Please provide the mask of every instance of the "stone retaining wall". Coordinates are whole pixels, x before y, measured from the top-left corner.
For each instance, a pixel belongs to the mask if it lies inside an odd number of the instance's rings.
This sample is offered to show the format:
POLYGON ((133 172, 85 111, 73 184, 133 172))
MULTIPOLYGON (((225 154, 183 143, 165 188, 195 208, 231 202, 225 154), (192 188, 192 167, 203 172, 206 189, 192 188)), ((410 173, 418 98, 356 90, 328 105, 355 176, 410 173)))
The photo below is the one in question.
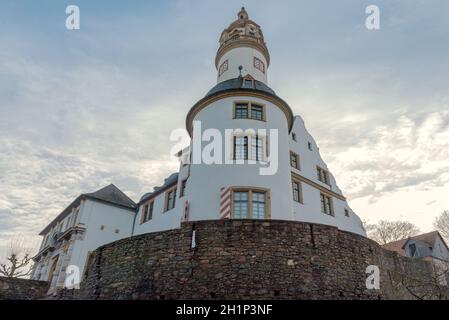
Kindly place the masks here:
POLYGON ((43 299, 48 291, 49 286, 48 282, 35 280, 12 278, 0 277, 0 300, 28 300, 43 299))
POLYGON ((404 276, 410 272, 421 277, 431 277, 431 265, 427 262, 409 259, 383 249, 372 240, 329 226, 287 221, 232 220, 183 223, 180 229, 146 234, 124 239, 101 247, 94 252, 95 256, 89 265, 80 289, 76 296, 83 299, 403 299, 416 298, 404 285, 404 276), (380 290, 367 290, 366 285, 366 267, 374 264, 381 270, 380 290), (196 231, 196 247, 191 249, 193 227, 196 231))

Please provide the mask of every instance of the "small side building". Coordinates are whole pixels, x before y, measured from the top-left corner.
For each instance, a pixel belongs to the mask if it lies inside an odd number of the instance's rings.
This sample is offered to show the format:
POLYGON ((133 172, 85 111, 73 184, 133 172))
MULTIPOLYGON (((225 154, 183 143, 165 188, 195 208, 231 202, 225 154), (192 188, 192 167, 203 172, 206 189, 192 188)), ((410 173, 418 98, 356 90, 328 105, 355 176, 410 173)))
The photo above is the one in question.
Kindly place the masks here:
POLYGON ((93 193, 81 194, 50 223, 40 233, 43 238, 39 251, 34 258, 35 263, 33 268, 32 279, 48 281, 50 285, 50 292, 57 288, 65 287, 66 276, 71 276, 71 287, 77 288, 84 272, 85 266, 91 252, 100 246, 123 238, 131 236, 136 204, 115 185, 111 184, 93 193))
POLYGON ((385 244, 383 247, 388 250, 397 252, 399 255, 407 257, 425 260, 432 262, 438 275, 439 275, 440 284, 449 285, 449 248, 443 238, 438 231, 433 231, 431 232, 414 236, 385 244))

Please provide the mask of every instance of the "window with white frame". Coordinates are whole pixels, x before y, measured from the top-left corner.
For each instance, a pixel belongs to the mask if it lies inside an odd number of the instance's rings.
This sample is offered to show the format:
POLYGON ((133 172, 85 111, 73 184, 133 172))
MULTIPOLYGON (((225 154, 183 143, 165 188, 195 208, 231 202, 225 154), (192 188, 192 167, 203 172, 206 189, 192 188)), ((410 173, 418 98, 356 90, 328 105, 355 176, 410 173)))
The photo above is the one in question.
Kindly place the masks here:
POLYGON ((255 104, 252 104, 251 107, 251 119, 258 120, 262 121, 263 120, 263 106, 255 104))
POLYGON ((299 158, 298 154, 294 153, 295 152, 290 151, 290 163, 292 167, 299 170, 300 169, 299 158))
POLYGON ((318 180, 324 183, 329 185, 329 175, 328 171, 322 168, 317 166, 317 174, 318 180))
POLYGON ((248 218, 249 208, 248 209, 249 200, 248 195, 248 191, 238 191, 233 193, 233 217, 237 219, 248 218))
POLYGON ((303 203, 302 192, 302 187, 300 181, 293 179, 292 182, 293 200, 296 202, 303 203))
POLYGON ((248 113, 249 107, 248 103, 236 103, 234 109, 234 118, 239 119, 247 119, 248 117, 248 113))
POLYGON ((233 190, 232 197, 232 217, 236 219, 264 219, 268 217, 268 208, 267 204, 268 200, 268 191, 255 189, 239 189, 233 190))
POLYGON ((234 146, 233 148, 234 160, 248 160, 248 136, 234 136, 234 146))
POLYGON ((150 202, 144 205, 142 213, 142 218, 141 223, 144 223, 152 219, 153 215, 154 204, 154 200, 151 200, 150 202))
POLYGON ((176 195, 177 188, 175 187, 174 187, 165 192, 165 211, 167 211, 172 209, 175 207, 176 195))
POLYGON ((263 139, 257 135, 254 137, 253 137, 251 145, 251 159, 258 161, 262 161, 264 160, 263 151, 263 139))
POLYGON ((267 145, 266 137, 261 135, 241 134, 243 135, 236 134, 233 138, 233 148, 232 146, 233 154, 233 160, 244 160, 265 161, 266 153, 266 143, 267 145))
POLYGON ((257 103, 249 102, 234 102, 233 114, 233 118, 236 119, 248 119, 261 121, 265 121, 265 106, 261 104, 257 103))
POLYGON ((326 214, 333 216, 334 214, 332 199, 332 197, 328 195, 321 193, 320 192, 321 207, 321 211, 326 214))
POLYGON ((265 215, 265 192, 259 192, 253 191, 252 194, 252 218, 255 219, 264 219, 265 215))

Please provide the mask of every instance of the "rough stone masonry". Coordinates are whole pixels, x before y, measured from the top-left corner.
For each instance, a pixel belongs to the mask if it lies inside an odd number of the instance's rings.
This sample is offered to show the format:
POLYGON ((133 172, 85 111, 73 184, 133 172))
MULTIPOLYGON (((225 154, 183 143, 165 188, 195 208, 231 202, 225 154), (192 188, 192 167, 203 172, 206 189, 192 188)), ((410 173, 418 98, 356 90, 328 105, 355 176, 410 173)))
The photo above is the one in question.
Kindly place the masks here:
POLYGON ((0 277, 0 300, 34 300, 44 298, 49 288, 48 282, 35 280, 12 278, 4 277, 0 277))
POLYGON ((418 297, 407 286, 407 278, 413 279, 416 292, 426 290, 432 275, 432 268, 428 262, 401 257, 396 253, 382 249, 376 242, 358 235, 342 231, 330 226, 288 221, 231 220, 183 223, 180 229, 146 234, 124 239, 98 248, 88 266, 80 289, 72 298, 91 299, 412 299, 418 297), (370 290, 366 288, 366 267, 374 264, 380 268, 380 290, 370 290), (196 230, 195 248, 192 248, 192 228, 196 230))

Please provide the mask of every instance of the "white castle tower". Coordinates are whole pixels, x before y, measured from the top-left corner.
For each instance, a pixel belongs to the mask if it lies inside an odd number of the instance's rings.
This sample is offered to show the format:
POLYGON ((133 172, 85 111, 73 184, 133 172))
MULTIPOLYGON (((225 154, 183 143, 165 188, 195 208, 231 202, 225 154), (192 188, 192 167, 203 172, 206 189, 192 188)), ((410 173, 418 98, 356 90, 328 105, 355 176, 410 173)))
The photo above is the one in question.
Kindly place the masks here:
POLYGON ((135 234, 178 228, 182 221, 191 221, 225 219, 271 219, 299 221, 331 225, 350 232, 365 235, 361 220, 350 208, 334 178, 321 158, 315 141, 307 131, 301 116, 293 116, 291 108, 268 86, 267 75, 270 57, 260 26, 250 19, 246 10, 242 8, 236 21, 223 31, 220 37, 220 44, 215 60, 217 71, 217 84, 189 110, 186 120, 186 127, 192 139, 190 147, 190 164, 182 164, 179 173, 169 177, 162 186, 142 197, 134 229, 135 234), (201 156, 209 155, 208 160, 201 156))

